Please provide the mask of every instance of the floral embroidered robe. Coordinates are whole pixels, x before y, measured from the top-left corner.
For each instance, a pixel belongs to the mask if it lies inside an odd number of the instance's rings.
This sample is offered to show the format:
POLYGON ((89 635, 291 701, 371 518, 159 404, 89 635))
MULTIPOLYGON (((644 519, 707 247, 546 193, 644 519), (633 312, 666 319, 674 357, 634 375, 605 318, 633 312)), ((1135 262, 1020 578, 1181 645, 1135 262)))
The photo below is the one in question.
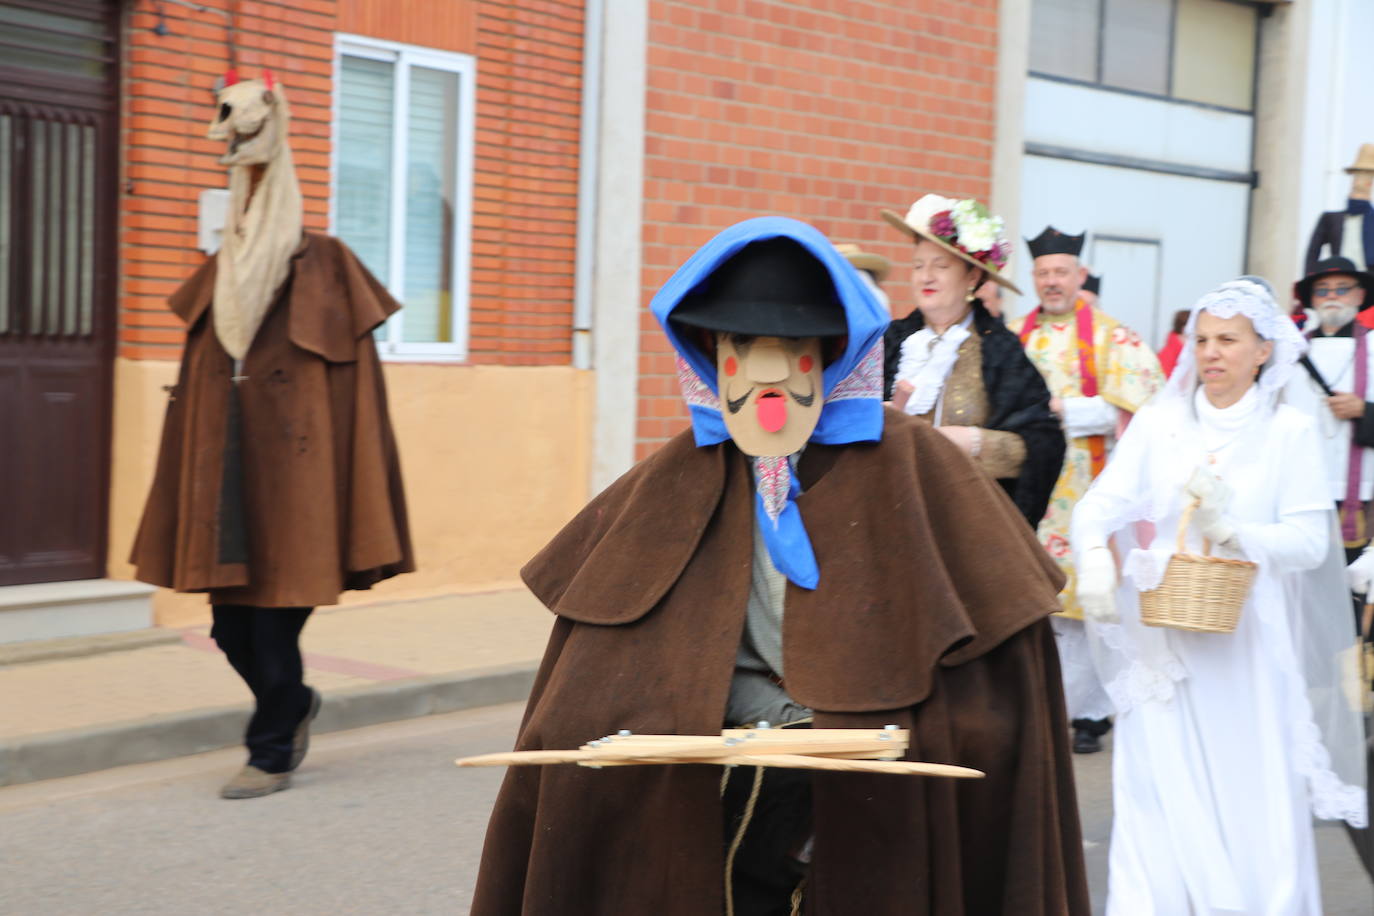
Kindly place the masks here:
MULTIPOLYGON (((1165 377, 1155 354, 1136 333, 1097 308, 1092 308, 1093 365, 1097 376, 1097 394, 1127 414, 1136 412, 1163 384, 1165 377)), ((1102 468, 1094 469, 1093 452, 1104 453, 1106 443, 1092 441, 1103 437, 1069 438, 1063 467, 1038 530, 1038 538, 1068 578, 1060 597, 1063 616, 1082 620, 1082 612, 1076 598, 1076 579, 1068 537, 1072 510, 1102 468)), ((1053 397, 1062 398, 1085 396, 1078 347, 1077 310, 1064 315, 1049 315, 1043 312, 1024 343, 1028 357, 1043 376, 1053 397)))

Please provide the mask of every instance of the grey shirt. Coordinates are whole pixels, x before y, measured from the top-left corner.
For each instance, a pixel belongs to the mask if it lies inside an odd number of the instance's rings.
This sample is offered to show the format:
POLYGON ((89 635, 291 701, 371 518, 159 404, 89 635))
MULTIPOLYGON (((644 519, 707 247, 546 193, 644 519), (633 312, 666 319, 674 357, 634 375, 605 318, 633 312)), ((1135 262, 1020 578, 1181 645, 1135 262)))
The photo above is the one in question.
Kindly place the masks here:
POLYGON ((784 679, 782 633, 787 580, 773 564, 756 518, 754 526, 752 572, 743 639, 737 650, 736 669, 732 680, 726 718, 728 725, 743 725, 765 720, 776 725, 811 716, 811 710, 794 702, 782 687, 768 676, 775 673, 779 680, 784 679))

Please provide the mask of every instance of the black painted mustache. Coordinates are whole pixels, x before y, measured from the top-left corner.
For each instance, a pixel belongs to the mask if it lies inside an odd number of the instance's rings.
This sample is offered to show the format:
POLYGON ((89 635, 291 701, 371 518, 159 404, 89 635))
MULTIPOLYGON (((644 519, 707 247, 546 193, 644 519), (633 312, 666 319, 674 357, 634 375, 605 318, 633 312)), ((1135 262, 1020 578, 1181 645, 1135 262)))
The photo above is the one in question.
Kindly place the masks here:
MULTIPOLYGON (((726 406, 730 414, 737 414, 756 390, 757 386, 751 386, 742 396, 737 399, 726 398, 726 406)), ((816 399, 816 391, 813 383, 812 391, 805 395, 799 394, 785 387, 782 389, 803 408, 810 408, 816 399)))

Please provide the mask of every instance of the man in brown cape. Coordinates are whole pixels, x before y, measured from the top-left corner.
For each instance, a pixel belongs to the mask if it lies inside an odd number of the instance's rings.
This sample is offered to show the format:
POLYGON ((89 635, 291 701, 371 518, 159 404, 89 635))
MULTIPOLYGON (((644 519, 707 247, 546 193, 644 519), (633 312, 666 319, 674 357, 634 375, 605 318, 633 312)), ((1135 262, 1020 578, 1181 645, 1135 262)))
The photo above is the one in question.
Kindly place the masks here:
POLYGON ((288 116, 284 94, 268 73, 264 80, 227 80, 209 136, 227 141, 232 200, 222 249, 171 296, 170 306, 189 328, 179 378, 169 400, 155 476, 131 556, 139 580, 188 592, 208 592, 213 608, 212 636, 253 693, 257 705, 246 732, 249 762, 220 792, 226 798, 254 798, 287 788, 308 747, 308 726, 319 708, 319 694, 304 684, 299 635, 313 607, 336 603, 342 589, 361 589, 414 568, 398 456, 389 421, 382 375, 371 331, 399 306, 340 240, 301 231, 301 200, 287 142, 288 116))
POLYGON ((819 232, 792 219, 749 219, 721 233, 688 261, 656 296, 652 308, 677 351, 693 425, 598 496, 522 571, 526 584, 558 616, 517 740, 519 750, 570 748, 615 731, 706 735, 766 717, 776 726, 910 729, 909 758, 983 769, 982 781, 793 771, 769 784, 760 771, 703 766, 517 767, 509 772, 492 814, 473 906, 473 916, 812 914, 883 916, 1090 913, 1057 660, 1049 622, 1062 579, 1000 487, 927 423, 881 407, 882 335, 888 316, 858 276, 819 232))

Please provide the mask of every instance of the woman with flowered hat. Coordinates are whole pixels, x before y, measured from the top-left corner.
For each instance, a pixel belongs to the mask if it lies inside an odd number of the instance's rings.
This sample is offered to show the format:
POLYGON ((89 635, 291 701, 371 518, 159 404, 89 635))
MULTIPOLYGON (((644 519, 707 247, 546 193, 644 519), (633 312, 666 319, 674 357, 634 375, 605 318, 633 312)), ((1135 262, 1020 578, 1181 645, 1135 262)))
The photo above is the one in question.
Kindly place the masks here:
POLYGON ((976 200, 953 200, 929 193, 913 204, 904 216, 883 209, 883 219, 913 239, 911 282, 916 301, 916 311, 891 323, 885 337, 885 392, 897 409, 924 418, 975 459, 1003 486, 1032 527, 1041 520, 1062 464, 1066 443, 1058 420, 1049 408, 1050 394, 1039 372, 1027 358, 1016 336, 986 310, 974 292, 986 281, 1020 292, 1002 273, 1011 247, 1002 234, 1003 223, 976 200))

